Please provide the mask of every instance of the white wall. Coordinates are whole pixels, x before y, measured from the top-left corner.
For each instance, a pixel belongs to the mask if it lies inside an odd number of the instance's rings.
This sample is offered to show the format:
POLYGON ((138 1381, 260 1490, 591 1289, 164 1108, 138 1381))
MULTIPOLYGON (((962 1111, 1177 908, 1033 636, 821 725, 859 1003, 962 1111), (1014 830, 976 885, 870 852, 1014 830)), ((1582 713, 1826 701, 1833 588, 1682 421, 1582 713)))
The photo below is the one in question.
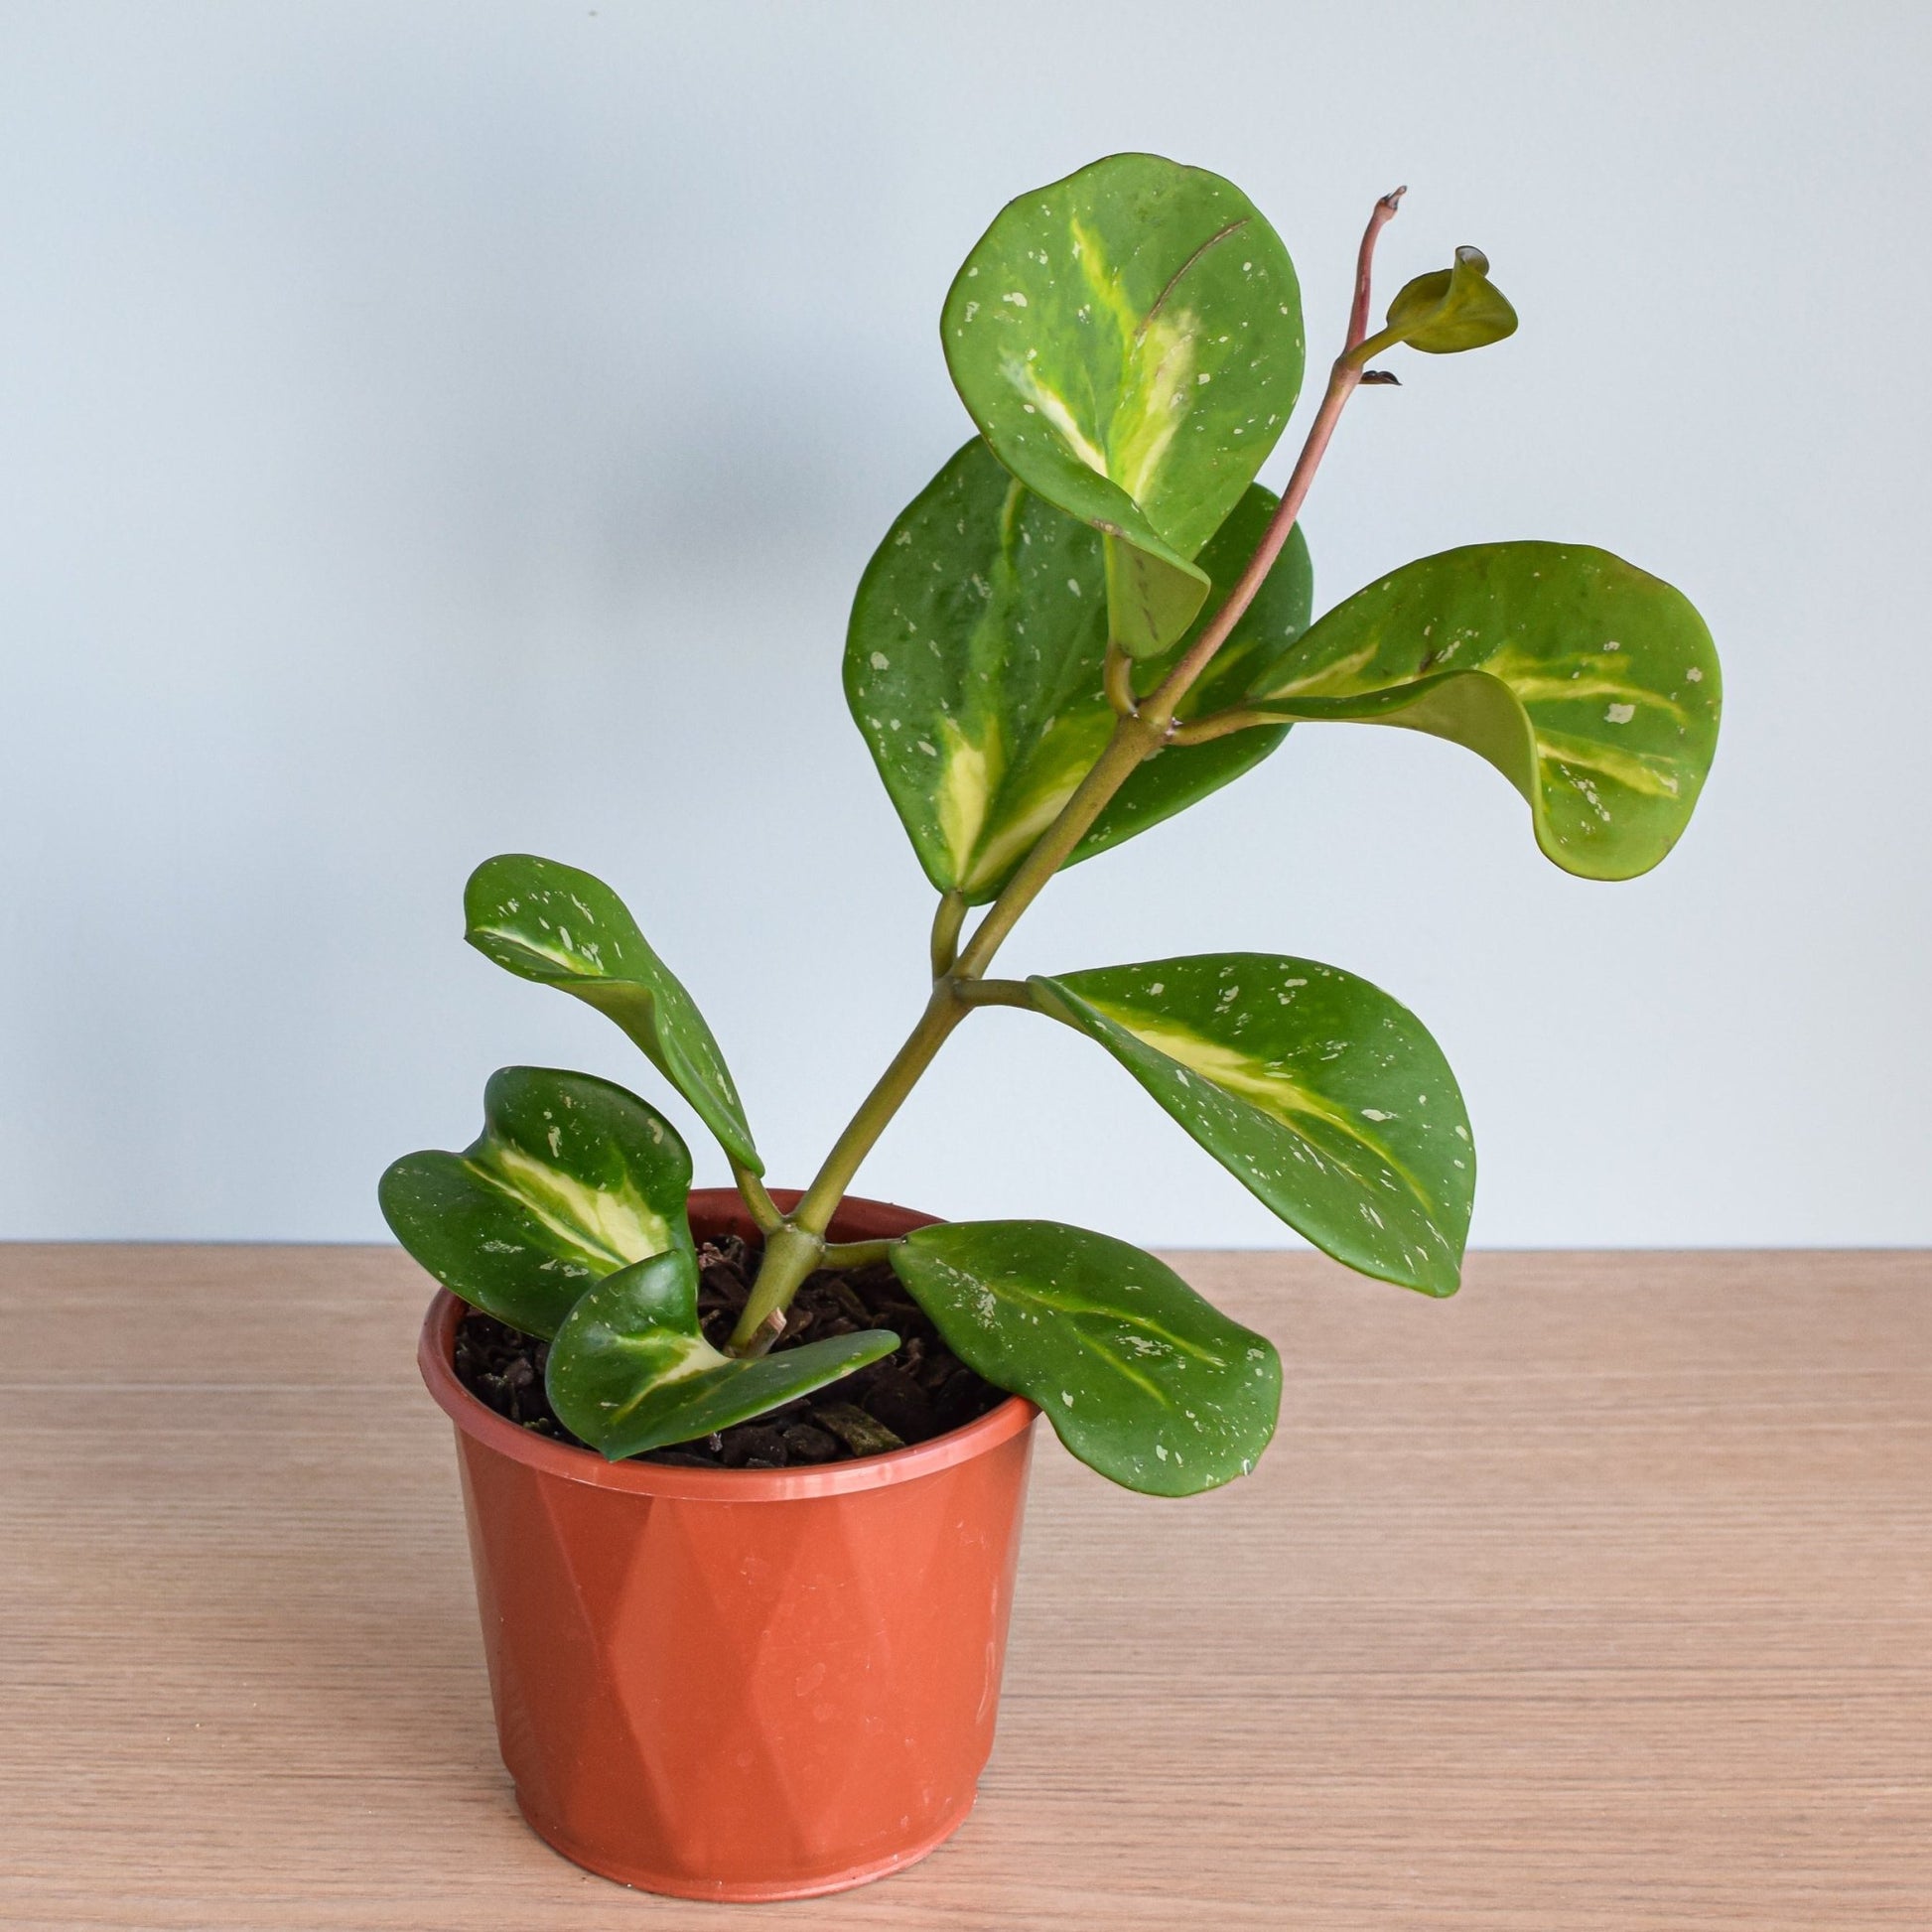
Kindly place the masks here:
MULTIPOLYGON (((1014 971, 1238 946, 1304 952, 1369 975, 1422 1013, 1461 1073, 1484 1162, 1475 1239, 1491 1244, 1901 1243, 1932 1241, 1928 986, 1927 260, 1926 14, 1912 5, 1138 5, 322 4, 299 7, 41 1, 0 25, 0 1235, 373 1238, 373 1179, 394 1153, 469 1139, 486 1071, 512 1059, 577 1064, 662 1090, 604 1022, 490 967, 459 943, 461 881, 490 851, 529 848, 593 868, 624 893, 725 1040, 778 1179, 813 1162, 917 1007, 928 896, 841 704, 837 665, 850 587, 886 523, 967 432, 935 340, 939 299, 960 256, 1004 199, 1115 148, 1148 146, 1232 175, 1273 217, 1302 268, 1316 358, 1342 323, 1349 256, 1373 196, 1400 180, 1413 192, 1385 246, 1386 288, 1478 241, 1525 319, 1506 348, 1404 366, 1407 387, 1359 396, 1307 517, 1323 606, 1396 561, 1477 537, 1581 537, 1613 547, 1692 593, 1727 661, 1726 734, 1699 821, 1662 872, 1620 889, 1571 882, 1537 857, 1520 802, 1487 766, 1410 734, 1301 732, 1257 777, 1057 885, 1010 948, 1014 971)), ((1000 1012, 975 1021, 865 1172, 866 1189, 955 1213, 1046 1212, 1156 1243, 1267 1244, 1282 1231, 1086 1042, 1000 1012)))

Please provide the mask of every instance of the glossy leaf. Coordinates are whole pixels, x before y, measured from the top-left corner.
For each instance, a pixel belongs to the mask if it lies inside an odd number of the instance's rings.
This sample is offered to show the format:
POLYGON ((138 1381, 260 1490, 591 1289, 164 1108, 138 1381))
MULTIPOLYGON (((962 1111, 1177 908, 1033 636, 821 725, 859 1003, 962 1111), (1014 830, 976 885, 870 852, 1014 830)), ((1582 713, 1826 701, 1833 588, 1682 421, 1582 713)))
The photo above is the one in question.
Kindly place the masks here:
POLYGON ((545 1387, 557 1415, 573 1432, 614 1460, 729 1428, 814 1391, 895 1351, 898 1337, 887 1330, 864 1330, 741 1360, 722 1354, 703 1338, 697 1312, 698 1271, 692 1255, 678 1248, 607 1277, 585 1293, 561 1325, 549 1355, 545 1387))
POLYGON ((969 255, 947 297, 941 329, 949 366, 963 401, 1001 461, 1035 493, 1105 533, 1106 582, 1114 635, 1133 656, 1153 655, 1173 641, 1195 618, 1209 586, 1195 556, 1239 501, 1293 412, 1304 365, 1299 289, 1289 256, 1265 218, 1230 182, 1150 154, 1114 155, 1008 204, 969 255))
POLYGON ((389 1226, 411 1255, 441 1283, 468 1303, 527 1333, 552 1336, 589 1283, 668 1249, 692 1249, 685 1204, 692 1174, 690 1157, 672 1125, 639 1098, 615 1084, 582 1073, 513 1066, 493 1074, 485 1089, 483 1132, 462 1154, 431 1150, 406 1156, 389 1167, 379 1185, 379 1203, 389 1226))
POLYGON ((1441 1050, 1412 1014, 1362 979, 1309 960, 1243 953, 1186 957, 1031 980, 1037 1005, 1102 1043, 1181 1126, 1275 1213, 1324 1252, 1362 1273, 1440 1297, 1455 1292, 1473 1192, 1474 1157, 1461 1096, 1441 1050))
POLYGON ((1557 865, 1578 876, 1612 881, 1640 875, 1663 860, 1687 824, 1715 753, 1721 706, 1721 672, 1709 629, 1682 593, 1604 551, 1577 545, 1513 541, 1456 549, 1408 565, 1328 612, 1256 687, 1258 710, 1284 718, 1395 725, 1463 744, 1496 766, 1530 802, 1538 845, 1557 865))
POLYGON ((1409 346, 1430 353, 1453 353, 1484 346, 1513 335, 1519 323, 1513 307, 1488 278, 1488 260, 1479 249, 1463 246, 1456 249, 1452 268, 1416 277, 1399 292, 1387 313, 1388 329, 1409 346))
POLYGON ((997 1386, 1026 1395, 1040 1407, 1070 1452, 1128 1488, 1164 1495, 1194 1494, 1250 1472, 1274 1433, 1280 1404, 1282 1366, 1271 1342, 1225 1317, 1160 1260, 1111 1237, 1041 1220, 943 1224, 918 1229, 893 1250, 894 1268, 959 1358, 997 1386))
POLYGON ((587 872, 531 855, 501 855, 480 865, 465 890, 466 939, 485 956, 521 978, 559 988, 613 1019, 686 1099, 732 1158, 759 1174, 763 1171, 721 1049, 687 991, 647 944, 631 912, 609 887, 587 872))
MULTIPOLYGON (((1104 691, 1105 568, 1100 536, 1024 487, 977 438, 958 453, 897 520, 867 569, 855 599, 845 658, 847 700, 928 877, 939 891, 961 889, 974 903, 990 899, 1097 759, 1116 723, 1104 691)), ((1077 860, 1159 822, 1248 769, 1280 742, 1280 734, 1260 729, 1166 753, 1138 767, 1072 856, 1077 860)), ((1298 530, 1255 601, 1179 712, 1182 719, 1231 703, 1288 650, 1308 624, 1311 591, 1307 548, 1298 530)), ((1216 588, 1196 626, 1166 653, 1135 665, 1136 686, 1147 693, 1213 615, 1260 540, 1277 499, 1254 484, 1200 554, 1216 588)))

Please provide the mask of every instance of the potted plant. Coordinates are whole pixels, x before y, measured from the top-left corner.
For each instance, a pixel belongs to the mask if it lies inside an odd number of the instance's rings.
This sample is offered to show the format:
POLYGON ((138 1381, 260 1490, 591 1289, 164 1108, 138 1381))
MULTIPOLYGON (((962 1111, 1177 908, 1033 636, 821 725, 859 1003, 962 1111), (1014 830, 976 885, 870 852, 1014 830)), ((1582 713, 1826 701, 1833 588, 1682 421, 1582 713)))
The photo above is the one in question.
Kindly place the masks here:
POLYGON ((1359 1273, 1439 1297, 1456 1289, 1476 1167, 1458 1087, 1430 1034, 1392 997, 1342 969, 1291 956, 1210 953, 1004 980, 990 972, 1002 942, 1055 873, 1160 822, 1255 765, 1303 722, 1401 726, 1464 745, 1523 793, 1540 849, 1573 875, 1620 880, 1654 867, 1687 823, 1716 745, 1720 673, 1707 627, 1678 591, 1603 551, 1565 542, 1494 542, 1422 558, 1349 597, 1314 622, 1299 512, 1344 405, 1396 348, 1446 354, 1499 342, 1517 323, 1474 248, 1407 284, 1371 329, 1371 260, 1401 192, 1377 203, 1362 242, 1345 340, 1283 496, 1253 482, 1293 411, 1304 367, 1300 299, 1292 262, 1266 218, 1226 180, 1150 155, 1120 154, 1010 203, 969 254, 944 304, 943 350, 976 432, 894 523, 859 582, 844 661, 850 708, 936 895, 927 1006, 802 1192, 773 1191, 715 1036, 615 892, 581 870, 529 855, 488 859, 467 886, 467 939, 499 966, 593 1005, 619 1025, 724 1148, 737 1189, 691 1191, 691 1161, 674 1127, 642 1098, 586 1074, 510 1067, 489 1081, 483 1134, 466 1152, 410 1155, 383 1176, 381 1206, 400 1240, 443 1286, 423 1331, 423 1373, 456 1423, 500 1739, 526 1817, 555 1846, 597 1871, 672 1893, 748 1899, 838 1889, 920 1857, 964 1818, 992 1736, 1032 1424, 1040 1411, 1073 1454, 1116 1482, 1160 1496, 1201 1492, 1251 1471, 1276 1425, 1281 1365, 1270 1342, 1218 1313, 1164 1263, 1106 1235, 1043 1221, 941 1222, 847 1195, 862 1161, 949 1035, 982 1005, 1016 1006, 1086 1035, 1291 1228, 1359 1273))

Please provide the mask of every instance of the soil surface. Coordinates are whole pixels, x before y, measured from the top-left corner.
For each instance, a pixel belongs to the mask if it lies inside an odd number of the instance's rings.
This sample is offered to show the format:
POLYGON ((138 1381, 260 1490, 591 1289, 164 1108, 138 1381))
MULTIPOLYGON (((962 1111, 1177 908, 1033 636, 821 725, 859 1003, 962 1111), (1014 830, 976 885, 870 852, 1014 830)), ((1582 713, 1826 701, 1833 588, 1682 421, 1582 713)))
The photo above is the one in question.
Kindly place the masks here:
MULTIPOLYGON (((1006 1399, 1003 1393, 958 1361, 885 1262, 849 1270, 821 1270, 806 1280, 787 1311, 787 1325, 774 1349, 880 1326, 900 1336, 899 1349, 815 1393, 708 1438, 646 1452, 634 1459, 688 1466, 769 1468, 829 1463, 907 1447, 966 1425, 1006 1399)), ((472 1309, 458 1324, 455 1369, 464 1386, 495 1412, 538 1434, 587 1449, 554 1415, 543 1382, 550 1345, 472 1309)), ((733 1235, 700 1244, 699 1316, 707 1340, 722 1350, 749 1296, 760 1251, 733 1235)))

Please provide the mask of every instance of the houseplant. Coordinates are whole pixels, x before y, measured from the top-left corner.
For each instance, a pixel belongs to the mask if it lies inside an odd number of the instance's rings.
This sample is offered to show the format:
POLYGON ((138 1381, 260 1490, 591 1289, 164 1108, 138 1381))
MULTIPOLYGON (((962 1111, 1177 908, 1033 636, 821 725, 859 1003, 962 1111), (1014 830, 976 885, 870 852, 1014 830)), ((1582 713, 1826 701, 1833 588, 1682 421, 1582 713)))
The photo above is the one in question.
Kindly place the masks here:
POLYGON ((691 1162, 671 1124, 635 1094, 584 1075, 518 1067, 494 1076, 474 1146, 397 1161, 380 1190, 390 1227, 449 1292, 529 1341, 553 1438, 533 1437, 466 1395, 451 1367, 460 1311, 441 1297, 425 1332, 424 1370, 459 1426, 504 1752, 537 1829, 594 1868, 667 1889, 745 1898, 832 1888, 903 1863, 958 1823, 989 1740, 1033 1403, 1077 1457, 1129 1488, 1175 1496, 1252 1470, 1275 1426, 1281 1367, 1270 1343, 1221 1315, 1161 1262, 1105 1235, 1045 1222, 926 1223, 846 1198, 861 1162, 951 1032, 981 1005, 1014 1005, 1084 1033, 1290 1227, 1359 1273, 1441 1297, 1456 1288, 1475 1163, 1457 1085, 1428 1032, 1392 998, 1343 970, 1295 957, 1216 953, 1007 980, 989 973, 1000 944, 1056 871, 1124 841, 1253 767, 1301 722, 1393 725, 1465 745, 1517 785, 1542 851, 1573 875, 1626 879, 1658 863, 1687 822, 1716 744, 1720 673, 1706 626, 1679 592, 1598 549, 1510 541, 1427 556, 1354 594, 1314 622, 1299 511, 1345 404, 1397 348, 1444 355, 1498 343, 1517 323, 1474 248, 1404 286, 1371 330, 1372 257, 1401 191, 1377 203, 1362 241, 1345 341, 1282 497, 1253 482, 1294 408, 1304 365, 1299 290, 1286 249, 1252 203, 1218 176, 1130 153, 1011 202, 967 257, 943 308, 944 353, 977 432, 895 522, 859 583, 844 664, 852 712, 937 896, 927 1007, 803 1192, 774 1194, 715 1037, 616 893, 584 872, 529 855, 487 860, 466 890, 467 939, 507 971, 582 999, 618 1023, 724 1148, 739 1195, 689 1194, 691 1162), (698 1468, 678 1446, 712 1446, 893 1357, 899 1333, 871 1322, 804 1339, 797 1297, 829 1271, 882 1277, 961 1364, 1013 1398, 926 1444, 805 1467, 698 1468), (700 1242, 738 1232, 758 1246, 740 1308, 706 1325, 700 1242), (909 1642, 896 1698, 940 1677, 972 1718, 865 1705, 909 1642), (790 1771, 807 1757, 850 1803, 829 1821, 790 1771), (901 1545, 873 1549, 865 1522, 930 1504, 901 1545), (965 1575, 950 1637, 909 1622, 965 1575), (728 1625, 739 1671, 677 1653, 728 1625), (838 1601, 815 1625, 801 1603, 838 1601))

